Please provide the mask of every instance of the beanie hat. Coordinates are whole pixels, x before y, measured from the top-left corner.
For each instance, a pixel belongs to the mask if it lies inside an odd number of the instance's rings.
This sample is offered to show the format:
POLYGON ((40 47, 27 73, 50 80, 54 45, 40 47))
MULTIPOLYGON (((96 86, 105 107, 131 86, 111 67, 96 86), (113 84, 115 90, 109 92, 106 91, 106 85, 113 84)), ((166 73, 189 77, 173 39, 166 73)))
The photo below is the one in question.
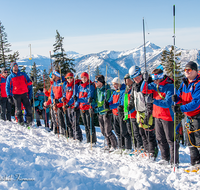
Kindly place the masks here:
POLYGON ((66 74, 65 78, 70 77, 74 77, 73 73, 70 72, 66 74))
POLYGON ((136 66, 132 66, 129 70, 130 79, 131 77, 132 79, 140 75, 141 74, 141 70, 140 67, 136 66))
POLYGON ((115 77, 112 81, 112 83, 117 83, 121 84, 120 81, 121 80, 117 77, 115 77))
POLYGON ((129 79, 130 77, 129 73, 128 75, 127 73, 124 77, 124 79, 129 79))
POLYGON ((87 72, 83 72, 81 75, 81 79, 83 77, 87 77, 85 78, 89 79, 89 76, 87 72))
POLYGON ((10 65, 11 70, 13 70, 13 68, 16 64, 17 66, 19 65, 15 62, 12 62, 10 65))
POLYGON ((187 68, 190 69, 197 71, 198 71, 198 67, 196 63, 192 61, 191 61, 187 63, 185 67, 186 70, 187 68))
POLYGON ((105 84, 105 79, 103 75, 99 75, 95 77, 95 80, 100 82, 104 84, 105 84))
POLYGON ((61 77, 60 73, 57 71, 53 71, 53 73, 51 73, 58 77, 61 77))
POLYGON ((2 68, 1 70, 1 74, 3 74, 6 70, 7 72, 7 68, 2 68))

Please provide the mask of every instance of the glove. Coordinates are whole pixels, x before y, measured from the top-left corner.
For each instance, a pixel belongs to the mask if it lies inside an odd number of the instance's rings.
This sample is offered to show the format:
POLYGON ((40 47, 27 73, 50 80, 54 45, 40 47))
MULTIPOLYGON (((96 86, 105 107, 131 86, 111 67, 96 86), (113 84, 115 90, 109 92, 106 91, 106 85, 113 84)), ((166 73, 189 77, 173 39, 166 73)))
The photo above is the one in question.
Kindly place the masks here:
POLYGON ((90 96, 88 99, 88 103, 92 103, 93 100, 90 96))
POLYGON ((148 72, 147 71, 143 73, 143 78, 145 82, 147 82, 149 78, 148 72))
POLYGON ((93 114, 93 109, 91 107, 89 110, 89 114, 93 115, 91 114, 93 114))
POLYGON ((104 109, 107 110, 105 109, 110 109, 109 106, 109 102, 106 100, 104 100, 104 109))
POLYGON ((134 105, 128 104, 127 110, 130 111, 134 108, 134 105))
POLYGON ((121 105, 117 107, 118 111, 118 112, 123 113, 123 111, 124 107, 121 105))
POLYGON ((64 107, 67 109, 68 107, 69 109, 69 105, 67 103, 64 107))
POLYGON ((8 98, 8 102, 11 104, 14 104, 14 101, 12 96, 10 95, 6 98, 8 98))
POLYGON ((62 97, 61 101, 64 102, 65 102, 66 98, 64 97, 62 97))
POLYGON ((60 103, 58 99, 54 99, 54 104, 56 104, 60 103))
POLYGON ((73 96, 75 102, 76 100, 77 102, 77 98, 78 99, 76 95, 73 96))
POLYGON ((172 100, 173 102, 177 102, 178 98, 177 94, 173 95, 172 96, 172 100))
POLYGON ((175 105, 172 105, 172 109, 174 113, 180 113, 181 111, 180 107, 177 105, 173 106, 175 105))
POLYGON ((78 109, 79 108, 74 106, 73 110, 74 108, 74 112, 76 112, 78 109))

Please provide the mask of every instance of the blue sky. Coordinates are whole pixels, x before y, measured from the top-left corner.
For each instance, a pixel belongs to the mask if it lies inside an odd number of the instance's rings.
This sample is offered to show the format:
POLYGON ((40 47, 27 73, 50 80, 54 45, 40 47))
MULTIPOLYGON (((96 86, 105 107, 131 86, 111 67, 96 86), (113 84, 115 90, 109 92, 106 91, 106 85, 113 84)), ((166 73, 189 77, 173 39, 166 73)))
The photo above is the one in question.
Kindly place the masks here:
POLYGON ((53 51, 53 45, 55 41, 56 29, 64 38, 64 47, 66 51, 75 51, 82 54, 96 53, 105 50, 112 50, 119 51, 133 49, 143 44, 142 23, 143 16, 145 20, 146 36, 146 41, 150 41, 161 47, 173 44, 173 4, 176 4, 176 46, 185 49, 200 49, 200 28, 199 24, 200 16, 199 12, 200 0, 169 0, 165 1, 161 0, 88 0, 13 0, 0 0, 1 11, 0 12, 0 19, 8 36, 8 40, 12 45, 11 49, 20 53, 20 57, 29 55, 29 49, 28 45, 31 44, 33 54, 49 55, 49 51, 53 51))

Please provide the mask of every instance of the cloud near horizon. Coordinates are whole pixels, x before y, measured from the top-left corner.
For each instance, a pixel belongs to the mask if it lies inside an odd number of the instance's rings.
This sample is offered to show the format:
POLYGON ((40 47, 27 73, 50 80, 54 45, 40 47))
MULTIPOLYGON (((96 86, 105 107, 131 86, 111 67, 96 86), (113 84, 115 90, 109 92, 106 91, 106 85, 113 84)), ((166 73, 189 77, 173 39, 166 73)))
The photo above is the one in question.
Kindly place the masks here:
MULTIPOLYGON (((65 51, 74 51, 78 53, 83 54, 97 53, 106 50, 123 51, 135 48, 143 44, 143 35, 142 30, 141 32, 129 33, 102 34, 83 36, 74 36, 70 37, 68 36, 64 36, 64 47, 65 51)), ((48 39, 31 41, 15 42, 14 43, 10 42, 12 46, 10 47, 14 51, 19 51, 20 57, 29 56, 30 52, 29 44, 31 44, 32 50, 32 54, 37 54, 45 56, 49 56, 49 51, 53 51, 53 45, 55 42, 55 38, 48 39)), ((184 28, 176 29, 176 46, 183 49, 200 49, 200 40, 199 35, 200 31, 200 27, 195 28, 184 28)), ((157 45, 157 46, 164 47, 168 45, 173 45, 173 29, 154 29, 149 32, 149 34, 146 33, 145 39, 157 45)))

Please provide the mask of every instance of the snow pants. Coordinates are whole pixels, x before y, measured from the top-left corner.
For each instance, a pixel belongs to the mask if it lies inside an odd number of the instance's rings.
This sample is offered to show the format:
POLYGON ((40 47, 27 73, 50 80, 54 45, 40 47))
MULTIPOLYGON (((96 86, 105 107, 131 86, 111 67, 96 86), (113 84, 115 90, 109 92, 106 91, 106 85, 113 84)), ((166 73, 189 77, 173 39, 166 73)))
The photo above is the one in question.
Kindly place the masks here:
POLYGON ((131 137, 129 133, 128 134, 128 130, 126 124, 123 120, 123 116, 120 117, 119 115, 113 115, 114 123, 114 130, 118 138, 118 144, 119 148, 132 149, 131 137))
POLYGON ((80 109, 79 109, 75 111, 73 110, 75 109, 69 108, 68 107, 66 117, 68 117, 68 121, 70 122, 67 122, 67 126, 69 131, 69 138, 71 133, 71 137, 73 137, 73 139, 78 139, 76 140, 82 141, 83 139, 82 135, 82 131, 79 125, 80 111, 80 109), (69 127, 70 125, 71 127, 71 128, 69 127))
POLYGON ((0 103, 1 109, 1 119, 5 121, 7 121, 5 120, 11 121, 11 105, 8 101, 7 97, 2 97, 1 100, 1 105, 0 103))
POLYGON ((28 94, 26 93, 23 94, 19 94, 21 95, 17 94, 13 95, 13 98, 15 106, 16 111, 16 115, 18 119, 18 123, 22 123, 24 122, 23 119, 22 115, 23 116, 21 108, 21 104, 22 102, 25 108, 26 112, 27 125, 28 124, 32 122, 32 111, 30 103, 28 96, 28 94))
POLYGON ((200 154, 199 150, 200 152, 200 113, 199 115, 190 119, 190 131, 195 131, 196 132, 188 134, 188 132, 186 136, 187 141, 187 145, 189 146, 190 153, 191 165, 199 164, 200 162, 200 154), (195 147, 193 146, 198 146, 199 148, 195 147), (199 131, 197 131, 195 130, 199 130, 199 131))
POLYGON ((98 118, 101 131, 101 132, 105 138, 107 142, 107 146, 111 147, 112 146, 113 148, 117 148, 117 141, 116 137, 112 131, 112 115, 104 114, 99 114, 98 118))
POLYGON ((80 110, 83 123, 85 127, 86 137, 87 143, 91 142, 90 141, 90 135, 92 132, 92 143, 96 143, 97 141, 96 135, 96 131, 94 126, 93 117, 93 111, 91 114, 91 119, 90 116, 89 110, 80 110), (90 127, 90 121, 91 123, 91 130, 90 127))
MULTIPOLYGON (((161 155, 162 159, 169 161, 170 159, 170 163, 173 164, 174 162, 174 122, 172 121, 166 121, 162 119, 156 118, 155 119, 155 124, 156 138, 158 142, 159 147, 161 152, 161 155)), ((179 163, 179 156, 178 151, 179 145, 176 141, 175 144, 176 142, 175 163, 179 163)))
POLYGON ((158 151, 155 133, 154 126, 151 126, 147 129, 139 128, 141 136, 142 136, 142 138, 144 149, 145 152, 149 152, 155 154, 155 149, 156 151, 156 155, 158 151))
POLYGON ((137 123, 135 118, 130 118, 132 119, 128 119, 126 122, 126 124, 128 131, 128 132, 132 138, 133 138, 137 141, 135 143, 137 148, 141 148, 143 145, 142 139, 140 134, 139 131, 139 127, 137 123), (133 135, 132 137, 132 133, 133 131, 133 135))

